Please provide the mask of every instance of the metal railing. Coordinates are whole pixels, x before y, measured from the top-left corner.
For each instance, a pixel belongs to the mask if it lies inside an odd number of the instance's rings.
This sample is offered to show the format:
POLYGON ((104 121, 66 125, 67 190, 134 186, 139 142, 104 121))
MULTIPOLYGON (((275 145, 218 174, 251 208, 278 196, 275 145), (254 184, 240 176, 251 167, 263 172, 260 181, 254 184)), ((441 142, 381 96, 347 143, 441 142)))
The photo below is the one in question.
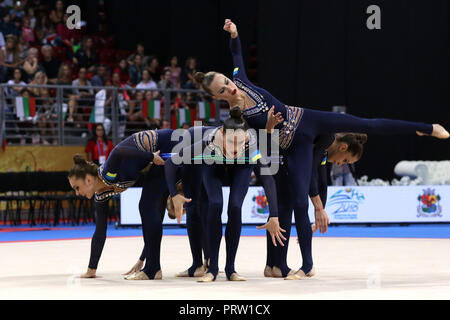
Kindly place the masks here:
POLYGON ((56 85, 38 85, 0 84, 0 132, 6 140, 7 145, 51 144, 56 145, 84 145, 91 134, 90 128, 92 123, 103 123, 106 132, 114 144, 118 143, 124 138, 139 131, 161 127, 163 120, 169 121, 171 128, 174 121, 185 118, 187 123, 194 120, 202 120, 207 123, 220 123, 220 102, 213 100, 202 91, 189 89, 139 89, 131 87, 111 87, 56 85), (215 116, 211 118, 210 107, 215 108, 215 116), (200 107, 207 112, 201 112, 200 107), (152 115, 150 110, 157 113, 152 115), (199 113, 203 115, 201 119, 199 113))

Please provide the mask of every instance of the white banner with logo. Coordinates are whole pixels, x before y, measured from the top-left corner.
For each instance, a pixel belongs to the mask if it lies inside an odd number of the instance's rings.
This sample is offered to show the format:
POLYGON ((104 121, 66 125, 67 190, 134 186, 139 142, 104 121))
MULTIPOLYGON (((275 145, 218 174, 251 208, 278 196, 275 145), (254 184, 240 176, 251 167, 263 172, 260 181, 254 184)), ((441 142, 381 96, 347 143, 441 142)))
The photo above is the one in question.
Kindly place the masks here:
MULTIPOLYGON (((327 204, 325 209, 329 217, 331 223, 402 223, 413 222, 417 223, 440 222, 450 222, 450 185, 442 186, 416 186, 362 187, 329 187, 327 204)), ((262 187, 250 187, 242 207, 242 223, 247 224, 261 224, 266 221, 269 213, 266 198, 262 187)), ((141 192, 141 188, 130 188, 121 194, 121 225, 140 225, 141 223, 138 207, 141 192)), ((229 191, 229 187, 223 187, 223 195, 224 203, 222 215, 222 221, 226 224, 229 191)), ((312 223, 314 220, 314 209, 310 201, 309 210, 309 215, 312 223)), ((169 219, 166 213, 163 224, 176 224, 175 220, 169 219)), ((185 215, 181 223, 185 223, 185 215)))

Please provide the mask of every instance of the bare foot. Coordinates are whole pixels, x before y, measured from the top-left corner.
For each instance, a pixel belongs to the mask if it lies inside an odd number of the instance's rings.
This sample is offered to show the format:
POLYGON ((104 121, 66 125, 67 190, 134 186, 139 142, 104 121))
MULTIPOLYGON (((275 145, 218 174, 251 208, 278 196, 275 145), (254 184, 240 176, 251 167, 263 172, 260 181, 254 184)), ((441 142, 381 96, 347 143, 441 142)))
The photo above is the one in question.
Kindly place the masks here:
MULTIPOLYGON (((431 136, 435 137, 439 139, 448 139, 450 136, 449 132, 442 126, 439 124, 433 124, 433 131, 431 135, 431 136)), ((429 134, 427 134, 417 131, 416 133, 420 136, 425 136, 429 134)))

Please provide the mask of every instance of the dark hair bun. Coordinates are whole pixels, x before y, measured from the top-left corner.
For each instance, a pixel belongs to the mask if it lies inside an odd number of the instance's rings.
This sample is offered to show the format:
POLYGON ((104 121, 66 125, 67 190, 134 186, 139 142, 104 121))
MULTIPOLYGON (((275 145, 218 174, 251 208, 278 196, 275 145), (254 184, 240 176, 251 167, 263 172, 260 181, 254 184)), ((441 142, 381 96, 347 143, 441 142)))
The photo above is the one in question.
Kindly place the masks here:
POLYGON ((205 74, 202 72, 197 72, 194 75, 195 82, 196 81, 200 84, 204 81, 205 77, 205 74))
POLYGON ((78 154, 75 154, 73 158, 74 163, 79 165, 83 165, 87 163, 85 159, 82 155, 78 154))
POLYGON ((355 138, 359 143, 363 145, 364 144, 367 142, 368 138, 367 134, 355 134, 355 138))
POLYGON ((243 113, 241 109, 239 108, 241 107, 236 106, 232 108, 231 108, 229 113, 231 118, 238 119, 240 119, 241 118, 243 113))

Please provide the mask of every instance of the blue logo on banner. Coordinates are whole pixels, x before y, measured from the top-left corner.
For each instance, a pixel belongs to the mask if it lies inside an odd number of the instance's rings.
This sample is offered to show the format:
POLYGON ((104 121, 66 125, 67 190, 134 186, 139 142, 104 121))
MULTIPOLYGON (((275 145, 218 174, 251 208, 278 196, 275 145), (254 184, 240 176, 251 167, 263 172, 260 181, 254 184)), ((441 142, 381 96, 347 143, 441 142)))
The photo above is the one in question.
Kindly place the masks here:
POLYGON ((352 188, 346 188, 338 191, 331 196, 328 201, 326 207, 329 208, 333 207, 331 212, 336 220, 353 219, 357 219, 357 213, 359 209, 359 204, 365 200, 365 196, 363 194, 352 188))

